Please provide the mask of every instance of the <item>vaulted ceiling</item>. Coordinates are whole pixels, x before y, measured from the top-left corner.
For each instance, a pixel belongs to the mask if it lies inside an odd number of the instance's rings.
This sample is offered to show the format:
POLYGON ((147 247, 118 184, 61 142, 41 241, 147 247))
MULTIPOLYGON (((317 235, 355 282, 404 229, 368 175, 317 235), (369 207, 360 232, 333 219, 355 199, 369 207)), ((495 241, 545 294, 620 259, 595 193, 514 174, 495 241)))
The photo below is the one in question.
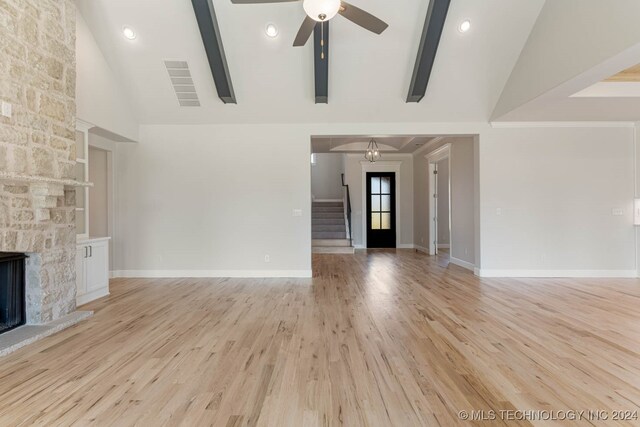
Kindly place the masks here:
POLYGON ((190 0, 78 0, 78 6, 108 61, 128 93, 141 123, 193 124, 198 123, 287 123, 332 122, 407 122, 411 121, 450 122, 488 121, 491 114, 543 5, 545 0, 456 0, 451 2, 426 96, 420 103, 405 103, 428 6, 428 0, 405 0, 400 3, 386 0, 351 0, 353 4, 374 14, 387 22, 390 27, 381 35, 375 35, 338 16, 331 21, 329 71, 329 105, 314 103, 313 42, 301 48, 292 48, 292 42, 305 15, 300 2, 257 5, 234 5, 228 0, 213 0, 237 104, 224 104, 218 97, 190 0), (165 60, 187 61, 202 107, 180 107, 164 64, 165 60), (131 26, 137 33, 136 39, 130 42, 121 35, 123 26, 131 26), (280 31, 277 38, 265 36, 266 23, 274 23, 280 31), (463 34, 456 29, 465 18, 472 22, 471 30, 463 34))

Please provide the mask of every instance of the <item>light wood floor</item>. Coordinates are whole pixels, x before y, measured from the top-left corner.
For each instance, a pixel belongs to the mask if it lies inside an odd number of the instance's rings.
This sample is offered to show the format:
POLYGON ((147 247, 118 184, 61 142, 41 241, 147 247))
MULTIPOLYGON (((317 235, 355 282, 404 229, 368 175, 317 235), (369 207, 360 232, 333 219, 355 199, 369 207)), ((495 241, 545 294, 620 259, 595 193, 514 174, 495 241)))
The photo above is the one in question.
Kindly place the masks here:
MULTIPOLYGON (((460 410, 540 409, 555 410, 637 410, 640 403, 640 280, 481 280, 457 266, 443 267, 447 262, 410 251, 382 251, 349 255, 315 255, 313 280, 163 279, 121 279, 112 281, 112 296, 84 307, 97 311, 93 318, 0 360, 0 425, 130 425, 239 426, 244 425, 449 426, 466 424, 457 417, 460 410)), ((638 425, 639 421, 618 422, 609 420, 608 424, 638 425)), ((500 425, 498 420, 475 425, 500 425)), ((507 425, 528 425, 513 420, 507 425)))

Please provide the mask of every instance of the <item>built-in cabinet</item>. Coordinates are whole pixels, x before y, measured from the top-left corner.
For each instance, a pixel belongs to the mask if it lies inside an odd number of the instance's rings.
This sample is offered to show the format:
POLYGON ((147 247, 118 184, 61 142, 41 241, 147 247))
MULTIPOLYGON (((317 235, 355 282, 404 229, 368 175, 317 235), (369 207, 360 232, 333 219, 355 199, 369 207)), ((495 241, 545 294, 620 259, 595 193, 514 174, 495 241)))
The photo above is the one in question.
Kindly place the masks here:
POLYGON ((77 288, 76 301, 77 305, 81 305, 99 298, 109 295, 109 242, 110 238, 96 238, 92 239, 82 240, 78 242, 76 252, 76 278, 77 288))
MULTIPOLYGON (((89 228, 89 187, 79 187, 76 191, 76 222, 77 238, 76 261, 76 302, 78 306, 102 297, 109 295, 109 245, 110 237, 90 237, 89 228)), ((89 132, 91 125, 78 120, 76 128, 76 181, 85 183, 89 182, 89 132)))

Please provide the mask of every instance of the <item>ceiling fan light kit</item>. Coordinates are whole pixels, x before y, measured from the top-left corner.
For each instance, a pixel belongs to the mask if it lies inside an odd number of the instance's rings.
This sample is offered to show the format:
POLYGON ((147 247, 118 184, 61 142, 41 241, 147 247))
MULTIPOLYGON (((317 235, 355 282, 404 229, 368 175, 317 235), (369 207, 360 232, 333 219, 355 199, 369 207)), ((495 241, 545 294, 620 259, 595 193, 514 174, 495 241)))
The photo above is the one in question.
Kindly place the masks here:
POLYGON ((303 8, 306 14, 313 19, 320 22, 332 19, 339 11, 341 7, 341 3, 340 0, 303 0, 303 8))
MULTIPOLYGON (((376 34, 381 34, 388 26, 388 24, 371 14, 363 10, 344 1, 338 0, 302 0, 302 6, 307 16, 303 22, 292 45, 297 47, 305 45, 313 32, 317 24, 327 22, 339 14, 356 24, 376 34)), ((290 2, 298 0, 230 0, 235 4, 260 4, 290 2)))

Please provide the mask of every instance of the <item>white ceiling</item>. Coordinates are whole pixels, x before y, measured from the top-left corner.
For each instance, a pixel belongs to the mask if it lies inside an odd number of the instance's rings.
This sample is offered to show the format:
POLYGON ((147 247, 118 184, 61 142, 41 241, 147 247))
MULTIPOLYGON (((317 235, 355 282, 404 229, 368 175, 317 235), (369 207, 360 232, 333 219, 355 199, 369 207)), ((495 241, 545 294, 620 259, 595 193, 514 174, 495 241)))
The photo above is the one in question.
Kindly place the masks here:
POLYGON ((315 136, 311 138, 312 153, 361 153, 365 152, 369 143, 372 139, 376 141, 381 152, 396 153, 413 153, 428 144, 435 139, 442 139, 434 136, 412 136, 408 135, 398 136, 387 136, 364 135, 360 136, 315 136))
POLYGON ((127 91, 142 123, 192 124, 197 123, 296 123, 319 122, 454 122, 487 121, 540 11, 545 0, 457 0, 452 2, 426 97, 418 105, 405 102, 429 0, 352 0, 353 4, 367 10, 389 23, 387 31, 377 36, 338 16, 331 23, 329 95, 329 105, 314 105, 312 42, 302 48, 293 48, 291 44, 305 15, 300 2, 259 5, 234 5, 228 0, 214 0, 238 105, 224 105, 217 97, 190 0, 76 0, 80 9, 107 59, 127 91), (188 60, 202 104, 202 108, 182 108, 178 106, 163 64, 164 59, 188 60), (281 34, 275 39, 266 38, 264 27, 267 22, 275 22, 281 34), (121 36, 124 25, 133 27, 139 36, 132 43, 121 36), (463 19, 471 19, 472 29, 464 35, 457 31, 457 26, 463 19))

